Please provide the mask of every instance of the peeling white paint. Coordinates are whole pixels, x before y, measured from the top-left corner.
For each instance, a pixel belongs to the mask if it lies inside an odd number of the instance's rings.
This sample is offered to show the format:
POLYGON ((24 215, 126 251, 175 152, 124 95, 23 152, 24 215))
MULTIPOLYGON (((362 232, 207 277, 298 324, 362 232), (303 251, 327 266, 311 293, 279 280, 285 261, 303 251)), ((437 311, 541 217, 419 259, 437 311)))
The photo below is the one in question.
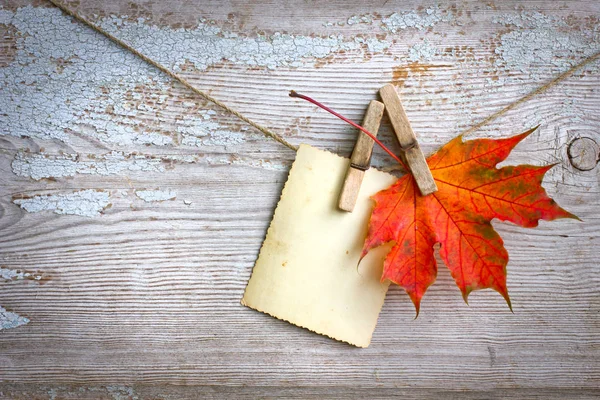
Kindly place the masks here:
POLYGON ((139 395, 138 397, 132 387, 123 386, 110 385, 106 387, 107 392, 111 395, 113 400, 139 400, 139 395))
POLYGON ((16 199, 12 201, 28 212, 52 211, 57 214, 80 215, 78 216, 92 217, 99 216, 101 212, 109 205, 109 194, 103 191, 89 190, 83 190, 67 194, 51 195, 41 195, 26 199, 16 199))
POLYGON ((382 29, 389 32, 394 33, 410 28, 421 30, 431 27, 441 22, 446 22, 452 20, 453 14, 449 11, 442 11, 438 6, 428 8, 422 12, 414 11, 407 11, 399 13, 394 13, 387 17, 382 18, 382 29))
MULTIPOLYGON (((163 93, 173 84, 170 79, 132 54, 101 35, 66 16, 59 9, 27 6, 14 11, 2 10, 0 20, 18 31, 16 56, 10 64, 0 69, 0 103, 3 107, 0 117, 0 134, 66 142, 75 141, 69 132, 110 145, 126 146, 139 145, 176 146, 229 146, 242 143, 247 135, 244 131, 233 131, 217 122, 217 115, 206 110, 193 109, 195 116, 175 121, 159 115, 168 105, 169 98, 163 93), (152 114, 160 124, 148 124, 143 114, 152 114)), ((147 24, 142 18, 134 22, 116 17, 107 17, 100 21, 102 26, 149 56, 175 70, 190 63, 200 70, 226 62, 249 67, 295 67, 309 65, 342 51, 353 52, 358 58, 387 49, 392 43, 374 38, 334 36, 314 37, 276 33, 269 36, 237 34, 202 21, 196 29, 175 29, 147 24)), ((67 158, 52 167, 59 176, 72 176, 74 167, 67 158)), ((51 175, 38 171, 37 176, 51 175)), ((194 106, 193 101, 183 106, 194 106)))
POLYGON ((370 53, 376 54, 384 52, 386 49, 390 47, 390 43, 388 42, 373 38, 364 38, 358 37, 354 40, 358 43, 363 44, 367 48, 370 53))
POLYGON ((13 13, 10 11, 0 8, 0 24, 8 25, 10 24, 13 17, 13 13))
POLYGON ((30 322, 29 318, 22 317, 15 313, 8 311, 0 305, 0 331, 5 329, 9 329, 24 325, 30 322))
POLYGON ((0 103, 4 105, 0 119, 0 134, 17 136, 34 137, 39 139, 69 141, 66 130, 82 131, 81 126, 86 125, 85 134, 105 142, 121 144, 165 144, 173 141, 167 136, 146 129, 122 107, 124 95, 137 85, 164 85, 167 80, 154 69, 97 33, 65 16, 56 8, 37 8, 28 6, 11 13, 5 10, 3 18, 20 32, 17 41, 17 55, 14 61, 0 70, 0 103), (106 115, 106 108, 110 105, 115 107, 114 115, 106 115), (111 93, 103 98, 102 87, 110 87, 111 93))
MULTIPOLYGON (((241 132, 232 132, 218 123, 215 111, 193 109, 194 114, 200 112, 201 118, 183 118, 177 121, 164 119, 160 114, 168 105, 168 97, 164 93, 171 83, 170 79, 128 51, 118 46, 103 36, 64 15, 59 9, 27 6, 13 11, 2 10, 0 18, 4 23, 14 26, 19 32, 16 43, 17 51, 15 58, 10 64, 0 69, 0 102, 2 109, 0 116, 0 135, 6 135, 72 142, 73 138, 66 132, 73 131, 106 144, 123 146, 142 145, 177 146, 178 130, 190 138, 201 137, 190 144, 211 146, 243 142, 245 134, 241 132), (142 114, 153 114, 161 124, 148 124, 142 114)), ((67 158, 61 162, 55 162, 53 173, 72 175, 74 167, 67 158)), ((173 50, 170 55, 183 63, 187 52, 177 53, 173 50)), ((164 34, 168 36, 172 30, 164 27, 164 34)), ((158 48, 150 39, 147 45, 158 48)), ((185 48, 187 42, 180 44, 185 48)), ((40 173, 40 177, 48 174, 40 173)))
POLYGON ((37 274, 25 271, 18 269, 13 269, 2 267, 0 267, 0 278, 7 282, 12 281, 23 280, 27 279, 28 280, 34 280, 38 281, 42 279, 42 275, 37 274))
MULTIPOLYGON (((103 19, 100 23, 103 28, 112 33, 149 57, 177 71, 186 63, 192 63, 198 70, 206 70, 209 66, 220 65, 225 61, 233 64, 251 67, 264 67, 271 69, 282 67, 298 67, 306 65, 313 65, 316 60, 323 59, 341 51, 354 51, 361 56, 364 51, 361 45, 361 38, 347 38, 341 35, 334 35, 326 37, 314 37, 277 33, 267 36, 260 35, 252 36, 242 35, 228 31, 202 20, 195 29, 172 29, 146 24, 144 19, 140 18, 135 22, 130 22, 121 17, 112 16, 103 19)), ((374 39, 380 43, 372 48, 389 47, 390 42, 374 39)))
POLYGON ((437 52, 437 48, 427 39, 425 39, 421 42, 416 44, 409 48, 409 54, 408 59, 413 62, 422 61, 429 61, 433 59, 437 52))
POLYGON ((187 154, 184 154, 180 155, 164 155, 160 156, 161 160, 170 161, 172 161, 184 163, 192 163, 197 161, 201 158, 197 155, 187 154))
POLYGON ((565 70, 574 65, 584 57, 592 55, 600 49, 600 26, 597 25, 595 31, 569 29, 566 22, 562 19, 537 12, 524 12, 516 14, 507 14, 494 18, 492 22, 509 27, 515 27, 516 29, 500 36, 500 45, 494 50, 500 57, 496 65, 504 68, 529 73, 532 78, 536 80, 542 79, 555 70, 565 70))
MULTIPOLYGON (((259 159, 255 159, 234 155, 213 156, 209 155, 203 156, 189 154, 157 155, 149 155, 126 153, 114 151, 96 158, 87 159, 81 154, 52 155, 40 153, 18 152, 12 163, 12 170, 16 175, 39 180, 47 178, 53 178, 72 177, 78 174, 109 175, 124 175, 131 171, 154 172, 162 173, 166 170, 164 162, 189 163, 203 163, 207 165, 239 165, 268 170, 288 170, 289 163, 259 159)), ((236 142, 226 135, 213 137, 207 134, 203 137, 183 136, 183 140, 187 143, 200 145, 208 143, 215 143, 220 138, 219 145, 226 146, 236 142)))
POLYGON ((375 17, 371 14, 364 14, 362 15, 356 15, 352 16, 346 21, 347 25, 366 24, 372 24, 375 17))
POLYGON ((232 155, 207 155, 201 158, 200 161, 212 166, 227 165, 235 165, 274 171, 288 171, 292 161, 278 160, 273 161, 262 159, 255 159, 234 154, 232 155))
MULTIPOLYGON (((487 117, 481 111, 487 107, 474 107, 474 104, 483 104, 508 92, 516 95, 529 93, 544 82, 580 62, 584 57, 600 50, 600 25, 590 26, 583 17, 560 18, 537 13, 515 11, 492 19, 494 23, 501 24, 494 35, 485 40, 481 49, 453 45, 450 52, 444 45, 435 54, 429 53, 426 57, 429 63, 448 64, 455 74, 449 82, 449 88, 441 94, 423 90, 423 85, 409 81, 404 84, 403 90, 408 93, 417 94, 422 106, 436 106, 444 103, 452 105, 454 112, 458 117, 451 122, 453 129, 461 130, 487 117), (488 48, 495 52, 491 58, 488 48)), ((525 126, 552 123, 558 114, 572 122, 580 121, 584 114, 577 106, 577 101, 559 101, 551 111, 542 113, 536 108, 525 108, 527 113, 523 120, 530 121, 525 126)), ((417 76, 423 80, 436 80, 438 71, 442 73, 443 69, 433 69, 417 76)), ((585 71, 596 73, 600 70, 600 62, 586 66, 585 71)), ((419 47, 409 49, 409 57, 413 59, 421 57, 419 47)), ((570 91, 571 85, 562 85, 561 91, 570 91)), ((580 97, 576 88, 570 98, 580 97)), ((506 133, 498 129, 495 134, 502 135, 506 133)), ((458 25, 458 18, 451 23, 458 25)), ((425 145, 429 139, 424 137, 425 145)))
POLYGON ((37 180, 50 177, 55 178, 69 176, 74 176, 77 171, 77 155, 69 155, 51 156, 39 153, 18 152, 15 157, 11 165, 13 172, 17 175, 31 178, 37 180))
POLYGON ((54 156, 38 153, 17 152, 11 165, 13 172, 17 175, 39 180, 45 178, 71 177, 78 174, 117 175, 129 171, 164 172, 165 169, 160 159, 152 158, 141 155, 115 151, 102 155, 98 159, 82 160, 81 155, 71 154, 54 156))
POLYGON ((250 159, 237 156, 231 160, 228 164, 235 165, 239 165, 246 166, 254 168, 259 168, 267 170, 282 171, 286 171, 289 169, 289 165, 282 163, 278 163, 267 160, 257 159, 250 159))
POLYGON ((448 10, 442 10, 436 5, 428 8, 422 11, 416 10, 408 10, 401 12, 396 12, 383 18, 370 13, 357 15, 353 15, 343 21, 322 23, 325 27, 349 25, 348 26, 361 24, 372 25, 378 21, 382 30, 388 32, 397 33, 403 30, 410 29, 423 30, 427 28, 432 27, 441 22, 449 22, 454 20, 454 16, 452 12, 448 10))
MULTIPOLYGON (((170 103, 164 91, 170 88, 170 80, 131 54, 52 8, 23 7, 14 11, 0 10, 0 22, 14 26, 18 32, 15 59, 7 66, 0 68, 0 134, 67 141, 79 140, 69 134, 74 131, 86 141, 99 141, 111 147, 151 144, 166 146, 236 146, 246 141, 246 132, 217 123, 218 116, 214 111, 198 109, 198 104, 191 101, 182 104, 194 116, 173 120, 161 113, 170 103), (148 114, 155 123, 148 124, 148 114)), ((565 20, 540 13, 515 12, 496 18, 495 22, 513 30, 490 38, 488 44, 496 46, 497 58, 491 62, 468 50, 452 49, 452 53, 434 52, 434 46, 425 42, 412 45, 403 61, 446 61, 456 65, 457 82, 473 82, 443 93, 426 93, 416 86, 405 85, 405 90, 419 90, 420 100, 434 102, 443 100, 450 103, 465 117, 455 124, 468 124, 481 117, 473 110, 474 99, 465 94, 481 94, 481 100, 502 90, 505 85, 517 83, 523 92, 531 90, 530 80, 522 78, 545 79, 577 62, 584 56, 600 49, 600 26, 576 28, 565 20), (528 75, 508 73, 514 70, 524 71, 528 75)), ((132 23, 125 18, 108 17, 101 23, 147 54, 176 69, 189 62, 199 69, 223 64, 223 60, 241 66, 271 68, 312 65, 343 50, 356 57, 383 52, 391 45, 391 41, 351 36, 309 37, 298 35, 238 35, 226 29, 204 22, 194 29, 176 29, 151 25, 142 19, 132 23), (219 47, 221 53, 210 52, 213 47, 219 47)), ((119 153, 128 160, 88 160, 81 156, 24 155, 13 161, 13 172, 35 179, 69 176, 80 173, 101 174, 117 174, 130 172, 130 153, 119 153)), ((380 23, 383 31, 394 33, 422 31, 444 22, 459 23, 460 17, 438 7, 430 7, 422 11, 407 10, 381 18, 366 14, 345 18, 343 23, 380 23)), ((212 164, 237 164, 268 169, 284 169, 288 166, 228 156, 209 156, 200 160, 212 164)), ((140 160, 135 162, 149 162, 145 168, 153 168, 153 161, 140 160)))
POLYGON ((56 400, 58 393, 56 388, 52 388, 47 391, 47 393, 49 396, 49 400, 56 400))
POLYGON ((211 154, 195 155, 188 154, 184 155, 161 155, 159 159, 166 161, 170 161, 182 163, 197 163, 201 165, 209 165, 213 166, 226 165, 234 165, 245 166, 253 168, 258 168, 267 170, 286 171, 288 170, 292 162, 291 160, 268 160, 257 158, 246 157, 239 154, 229 154, 215 155, 211 154))
POLYGON ((136 190, 135 195, 146 202, 158 202, 163 201, 172 200, 176 198, 176 192, 169 190, 136 190))
MULTIPOLYGON (((140 395, 138 395, 134 387, 119 385, 93 386, 86 386, 77 387, 61 386, 52 387, 44 392, 48 396, 48 400, 65 399, 78 399, 82 398, 89 399, 101 399, 124 400, 140 400, 140 395)), ((167 395, 165 398, 164 396, 152 397, 162 399, 171 397, 167 395)), ((29 398, 41 398, 41 396, 36 397, 33 393, 29 398)))
POLYGON ((177 121, 177 131, 182 137, 181 144, 186 145, 199 147, 208 145, 210 146, 214 145, 227 147, 233 145, 243 143, 248 133, 240 132, 236 132, 222 128, 220 124, 213 119, 216 112, 212 110, 203 110, 198 113, 200 117, 196 116, 187 117, 177 121))

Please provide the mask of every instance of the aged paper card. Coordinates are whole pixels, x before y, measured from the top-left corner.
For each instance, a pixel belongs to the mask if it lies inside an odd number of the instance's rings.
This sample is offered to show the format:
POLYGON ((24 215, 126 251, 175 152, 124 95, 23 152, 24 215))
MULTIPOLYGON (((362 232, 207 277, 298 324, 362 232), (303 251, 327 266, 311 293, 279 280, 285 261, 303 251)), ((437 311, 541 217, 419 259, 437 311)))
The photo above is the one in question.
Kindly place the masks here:
POLYGON ((380 283, 383 261, 390 247, 383 247, 370 252, 357 268, 372 205, 369 197, 392 184, 396 177, 373 169, 366 172, 354 211, 350 213, 337 209, 338 198, 348 166, 349 160, 307 145, 301 145, 283 191, 242 301, 244 305, 305 328, 360 347, 368 347, 387 291, 388 283, 380 283))

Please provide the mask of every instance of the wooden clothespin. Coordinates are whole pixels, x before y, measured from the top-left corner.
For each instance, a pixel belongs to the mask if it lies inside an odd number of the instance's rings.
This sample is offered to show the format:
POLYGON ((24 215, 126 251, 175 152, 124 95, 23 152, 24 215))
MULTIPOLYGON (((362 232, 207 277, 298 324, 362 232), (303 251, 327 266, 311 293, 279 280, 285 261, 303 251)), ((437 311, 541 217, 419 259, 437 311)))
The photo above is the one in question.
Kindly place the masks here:
POLYGON ((419 145, 403 107, 399 96, 394 86, 389 84, 381 88, 379 92, 384 104, 394 131, 398 139, 408 165, 423 196, 430 194, 438 190, 437 186, 427 164, 425 157, 419 145))
MULTIPOLYGON (((372 139, 363 132, 359 131, 359 135, 352 154, 351 159, 339 199, 338 206, 341 210, 352 212, 354 208, 365 172, 370 167, 370 163, 374 142, 372 139)), ((381 120, 385 108, 384 104, 373 99, 370 103, 364 118, 362 126, 374 135, 377 135, 381 120)))

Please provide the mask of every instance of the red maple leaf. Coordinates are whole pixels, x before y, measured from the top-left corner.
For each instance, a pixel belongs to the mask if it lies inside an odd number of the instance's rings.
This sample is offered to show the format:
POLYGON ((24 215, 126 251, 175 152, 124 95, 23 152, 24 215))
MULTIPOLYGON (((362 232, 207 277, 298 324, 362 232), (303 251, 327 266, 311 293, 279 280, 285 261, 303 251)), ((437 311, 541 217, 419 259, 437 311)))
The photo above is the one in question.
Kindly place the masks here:
POLYGON ((508 254, 499 235, 489 222, 494 218, 512 222, 524 227, 536 227, 540 219, 578 218, 557 205, 546 193, 541 184, 544 175, 553 165, 540 167, 527 165, 496 167, 498 163, 506 159, 513 148, 536 128, 506 139, 480 139, 463 142, 462 136, 455 138, 426 160, 439 190, 428 196, 421 195, 412 176, 408 174, 401 178, 390 187, 372 196, 375 203, 362 253, 363 258, 370 249, 392 241, 396 242, 385 259, 382 280, 388 279, 404 288, 414 303, 418 315, 421 298, 428 288, 436 280, 437 268, 433 248, 435 243, 441 243, 440 255, 466 300, 471 291, 490 287, 500 293, 512 309, 506 285, 506 269, 508 254))

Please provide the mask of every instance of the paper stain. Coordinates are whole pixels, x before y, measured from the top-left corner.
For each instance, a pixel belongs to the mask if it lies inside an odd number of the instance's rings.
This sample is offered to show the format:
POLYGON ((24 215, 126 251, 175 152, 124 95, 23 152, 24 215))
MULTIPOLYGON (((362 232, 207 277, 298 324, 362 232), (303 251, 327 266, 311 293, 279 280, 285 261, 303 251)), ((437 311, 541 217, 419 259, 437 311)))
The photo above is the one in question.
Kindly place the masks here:
POLYGON ((30 322, 29 318, 19 316, 18 314, 13 312, 7 311, 4 307, 0 306, 0 330, 11 329, 24 325, 30 322))
POLYGON ((13 269, 2 266, 0 268, 0 278, 6 282, 10 282, 24 280, 30 280, 39 281, 42 279, 42 275, 34 272, 31 272, 19 269, 13 269))
POLYGON ((87 217, 95 217, 100 215, 102 211, 109 206, 109 192, 88 189, 67 194, 47 195, 42 195, 21 199, 14 199, 12 202, 18 205, 27 212, 34 213, 45 211, 51 211, 56 214, 77 215, 87 217))
POLYGON ((136 190, 135 193, 137 197, 147 202, 159 202, 176 199, 176 192, 169 190, 136 190))

